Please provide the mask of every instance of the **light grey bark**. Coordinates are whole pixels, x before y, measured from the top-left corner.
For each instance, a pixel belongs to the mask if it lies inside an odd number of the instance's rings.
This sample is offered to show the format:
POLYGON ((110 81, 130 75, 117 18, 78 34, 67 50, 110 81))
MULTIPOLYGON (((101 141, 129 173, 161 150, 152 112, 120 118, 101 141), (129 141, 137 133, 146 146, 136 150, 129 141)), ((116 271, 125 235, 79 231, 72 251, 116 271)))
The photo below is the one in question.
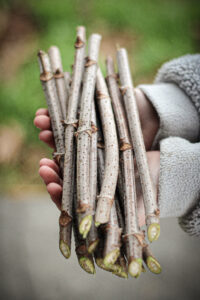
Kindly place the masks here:
POLYGON ((48 55, 48 54, 43 51, 40 50, 38 54, 40 70, 40 78, 44 92, 46 100, 51 121, 51 124, 55 143, 56 147, 56 153, 54 153, 54 156, 59 163, 61 169, 61 173, 63 172, 64 154, 64 142, 63 137, 64 129, 62 123, 62 117, 58 99, 56 91, 55 80, 52 73, 50 62, 48 55))
POLYGON ((126 50, 122 48, 117 51, 117 58, 121 85, 121 89, 123 94, 124 103, 127 115, 128 121, 132 142, 137 164, 141 182, 142 187, 145 210, 146 218, 146 222, 148 229, 148 237, 150 241, 156 240, 158 237, 160 232, 159 217, 159 211, 154 189, 150 175, 142 133, 139 117, 137 106, 134 94, 133 85, 130 71, 129 67, 127 54, 126 50))
POLYGON ((97 34, 92 34, 89 40, 89 44, 88 57, 85 66, 83 81, 83 87, 80 106, 79 126, 76 134, 77 136, 77 196, 78 202, 77 213, 84 213, 87 209, 87 211, 91 210, 89 179, 89 159, 90 147, 91 125, 91 111, 96 79, 97 65, 101 36, 97 34))
POLYGON ((97 96, 97 101, 100 114, 105 145, 105 169, 104 176, 101 188, 100 194, 98 198, 96 213, 95 218, 96 223, 106 223, 109 221, 110 213, 115 193, 118 175, 119 163, 118 143, 115 122, 110 99, 105 81, 100 69, 98 69, 97 76, 96 92, 97 96))
MULTIPOLYGON (((135 260, 134 264, 137 264, 138 258, 142 259, 142 243, 138 243, 138 234, 142 237, 139 227, 138 222, 137 209, 135 180, 134 167, 133 155, 131 143, 129 135, 128 125, 125 112, 122 101, 118 85, 116 79, 113 61, 111 57, 108 57, 106 62, 107 70, 107 78, 108 86, 111 97, 115 118, 117 126, 118 134, 120 142, 120 166, 122 171, 120 174, 122 177, 124 193, 124 205, 125 225, 126 251, 129 267, 135 260)), ((141 272, 140 263, 138 263, 139 272, 141 272)), ((136 274, 137 277, 139 274, 136 274)))
POLYGON ((62 63, 61 56, 59 49, 57 46, 51 46, 48 51, 52 68, 53 73, 55 80, 57 92, 58 97, 61 109, 61 112, 63 120, 65 120, 67 111, 67 106, 68 94, 65 82, 64 76, 62 63))

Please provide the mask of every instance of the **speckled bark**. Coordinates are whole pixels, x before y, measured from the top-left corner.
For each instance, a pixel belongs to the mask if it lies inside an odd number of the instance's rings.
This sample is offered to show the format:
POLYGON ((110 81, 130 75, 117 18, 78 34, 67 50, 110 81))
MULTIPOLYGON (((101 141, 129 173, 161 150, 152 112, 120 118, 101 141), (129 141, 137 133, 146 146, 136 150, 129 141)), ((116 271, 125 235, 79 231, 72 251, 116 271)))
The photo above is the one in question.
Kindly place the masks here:
MULTIPOLYGON (((119 226, 118 218, 116 208, 116 204, 114 199, 111 210, 108 224, 105 226, 104 239, 105 239, 104 250, 103 254, 104 260, 103 262, 107 267, 110 262, 114 264, 120 254, 121 240, 121 234, 122 230, 119 226)), ((97 152, 98 160, 98 177, 100 185, 101 186, 103 182, 105 172, 105 168, 104 151, 102 148, 98 148, 97 152)))
MULTIPOLYGON (((159 212, 157 203, 155 193, 150 175, 146 154, 142 132, 139 117, 138 111, 133 89, 133 85, 130 71, 128 61, 127 53, 125 49, 119 49, 117 52, 117 58, 119 71, 119 75, 121 84, 121 90, 123 95, 124 103, 127 115, 130 132, 135 155, 139 173, 142 187, 144 203, 145 207, 146 218, 146 222, 148 229, 148 236, 149 238, 152 230, 158 230, 159 222, 159 212)), ((158 238, 159 232, 157 231, 157 233, 151 241, 158 238)))
POLYGON ((99 49, 100 44, 101 36, 97 34, 92 34, 89 40, 89 44, 88 57, 85 66, 83 81, 83 88, 81 98, 80 108, 79 125, 77 132, 77 196, 78 202, 77 213, 83 213, 87 210, 91 214, 92 210, 90 202, 89 172, 89 159, 90 147, 91 125, 91 113, 92 103, 94 96, 94 91, 96 79, 97 65, 99 49))
POLYGON ((55 80, 52 72, 49 58, 47 54, 43 51, 39 51, 38 56, 39 60, 40 72, 40 78, 45 95, 46 100, 50 117, 51 119, 51 124, 55 143, 56 147, 56 153, 54 153, 54 157, 56 158, 59 163, 61 169, 61 173, 63 173, 64 155, 64 142, 63 137, 64 131, 62 123, 62 117, 58 99, 56 91, 55 80))
POLYGON ((67 111, 67 108, 68 94, 65 82, 63 70, 61 57, 60 53, 59 48, 55 46, 51 46, 48 51, 52 68, 53 73, 55 80, 58 98, 60 104, 62 116, 63 120, 65 120, 67 111))
MULTIPOLYGON (((70 90, 69 103, 65 120, 65 149, 64 166, 63 185, 63 189, 61 205, 61 214, 59 222, 60 226, 60 249, 64 256, 63 250, 68 247, 71 249, 71 237, 70 230, 72 227, 72 210, 74 189, 75 153, 75 139, 74 134, 77 115, 81 83, 82 79, 84 65, 85 47, 85 27, 77 27, 77 38, 75 44, 75 48, 76 48, 74 65, 72 77, 72 81, 70 90), (65 240, 62 240, 64 236, 65 240)), ((51 52, 55 53, 51 48, 51 52)), ((52 55, 52 59, 56 56, 52 55)))
POLYGON ((142 243, 138 243, 137 234, 141 236, 140 230, 138 224, 136 194, 135 180, 134 167, 133 155, 128 126, 124 107, 122 103, 122 99, 116 79, 113 61, 111 57, 108 57, 106 61, 107 71, 107 80, 116 122, 118 134, 120 142, 120 168, 122 171, 119 175, 121 176, 120 181, 123 186, 124 194, 123 196, 124 200, 125 229, 126 240, 125 244, 127 249, 126 248, 127 259, 129 264, 135 259, 139 258, 142 259, 142 243))
POLYGON ((94 100, 92 103, 92 112, 91 117, 92 131, 90 147, 90 199, 91 203, 92 215, 93 219, 92 220, 92 224, 90 230, 88 234, 87 243, 88 241, 88 249, 92 249, 92 251, 95 251, 94 247, 96 247, 99 239, 98 238, 98 234, 96 226, 95 227, 94 217, 96 206, 97 186, 97 129, 96 114, 94 100))
MULTIPOLYGON (((68 96, 67 99, 69 98, 70 89, 71 85, 71 76, 69 72, 65 71, 64 74, 65 85, 66 87, 68 96)), ((68 105, 68 100, 67 102, 67 107, 68 105)), ((66 115, 65 119, 67 117, 66 115)))
POLYGON ((110 213, 115 193, 118 175, 119 161, 119 152, 118 143, 115 122, 110 99, 105 81, 100 69, 98 69, 97 76, 96 93, 97 97, 97 101, 100 114, 101 121, 104 139, 105 145, 105 170, 100 192, 98 199, 95 220, 98 223, 106 223, 109 221, 110 213))

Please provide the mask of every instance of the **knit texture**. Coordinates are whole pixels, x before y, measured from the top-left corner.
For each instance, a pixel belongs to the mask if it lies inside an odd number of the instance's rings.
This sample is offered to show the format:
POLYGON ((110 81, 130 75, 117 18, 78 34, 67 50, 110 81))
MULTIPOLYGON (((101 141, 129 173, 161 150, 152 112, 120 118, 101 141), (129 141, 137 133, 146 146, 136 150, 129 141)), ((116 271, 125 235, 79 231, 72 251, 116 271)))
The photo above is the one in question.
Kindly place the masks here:
POLYGON ((174 59, 169 62, 165 63, 159 70, 155 79, 155 83, 158 82, 169 82, 176 83, 190 98, 193 102, 199 114, 200 114, 200 54, 196 54, 194 55, 186 55, 176 59, 174 59))

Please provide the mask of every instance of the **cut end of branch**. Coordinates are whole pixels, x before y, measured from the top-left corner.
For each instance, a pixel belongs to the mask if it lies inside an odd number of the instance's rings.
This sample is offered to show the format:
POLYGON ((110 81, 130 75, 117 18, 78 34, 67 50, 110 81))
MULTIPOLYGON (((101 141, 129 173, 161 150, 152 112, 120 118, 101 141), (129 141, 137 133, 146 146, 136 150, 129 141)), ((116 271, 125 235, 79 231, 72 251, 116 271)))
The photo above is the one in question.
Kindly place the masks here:
POLYGON ((142 259, 140 258, 136 259, 133 259, 130 263, 128 267, 128 271, 131 276, 137 278, 139 277, 142 271, 142 259))
POLYGON ((148 239, 151 243, 152 242, 158 239, 158 238, 160 234, 160 225, 156 223, 152 223, 148 228, 148 233, 147 231, 148 239))
POLYGON ((88 247, 88 252, 91 254, 95 251, 99 243, 99 239, 96 240, 91 243, 90 244, 88 247))
POLYGON ((148 256, 150 257, 147 257, 147 262, 146 262, 149 269, 152 273, 156 274, 160 274, 162 270, 160 265, 158 261, 154 258, 152 256, 148 256))
POLYGON ((88 233, 90 230, 92 223, 92 215, 88 215, 84 217, 81 221, 79 225, 79 231, 81 235, 82 235, 84 239, 86 238, 88 233))
POLYGON ((121 249, 117 248, 115 249, 106 255, 103 261, 106 267, 107 266, 114 265, 118 258, 120 254, 120 250, 121 249))
POLYGON ((96 273, 95 271, 95 267, 93 263, 89 258, 85 257, 81 257, 80 259, 79 257, 79 263, 82 269, 86 271, 86 272, 90 274, 94 274, 96 273))
POLYGON ((66 243, 62 240, 61 239, 59 246, 60 250, 64 257, 68 259, 70 257, 71 253, 70 248, 67 243, 66 243))
POLYGON ((128 273, 124 271, 120 271, 122 272, 113 272, 113 274, 121 278, 128 279, 128 273))
POLYGON ((95 222, 95 226, 98 227, 102 224, 99 222, 95 222))

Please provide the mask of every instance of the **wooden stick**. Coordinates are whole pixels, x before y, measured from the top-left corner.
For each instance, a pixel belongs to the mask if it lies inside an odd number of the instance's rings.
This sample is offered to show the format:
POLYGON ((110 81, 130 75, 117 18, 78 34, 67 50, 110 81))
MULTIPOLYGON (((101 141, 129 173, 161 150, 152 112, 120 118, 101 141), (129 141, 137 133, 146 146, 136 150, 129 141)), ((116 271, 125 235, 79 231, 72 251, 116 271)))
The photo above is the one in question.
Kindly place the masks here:
POLYGON ((135 183, 134 165, 132 149, 129 134, 128 126, 124 109, 119 89, 117 84, 113 61, 111 57, 108 57, 106 61, 107 71, 107 81, 110 94, 116 122, 117 126, 118 134, 120 142, 120 163, 123 175, 124 203, 125 225, 126 246, 128 249, 126 250, 129 267, 129 272, 131 276, 138 277, 142 270, 141 266, 142 258, 142 243, 138 243, 138 235, 143 236, 140 232, 137 216, 136 190, 135 183), (134 264, 134 268, 132 267, 134 264))
POLYGON ((96 225, 109 222, 110 213, 115 193, 118 175, 119 161, 118 145, 116 129, 111 103, 106 84, 103 76, 99 68, 98 70, 97 75, 96 93, 97 95, 97 101, 100 114, 105 144, 105 171, 100 193, 98 197, 97 208, 96 210, 95 221, 98 224, 96 225))
POLYGON ((156 199, 155 193, 150 175, 145 149, 139 117, 138 111, 133 89, 133 85, 130 71, 129 67, 127 54, 126 50, 122 48, 117 51, 117 58, 121 85, 121 89, 123 96, 126 111, 128 119, 128 121, 132 142, 134 149, 137 164, 141 182, 142 187, 145 210, 146 216, 146 222, 148 230, 148 238, 150 242, 158 239, 160 233, 159 216, 159 211, 156 199))
POLYGON ((97 131, 97 127, 96 114, 94 100, 92 103, 92 112, 91 117, 92 127, 92 131, 90 147, 90 197, 92 213, 92 222, 90 230, 88 234, 87 242, 88 244, 88 252, 92 253, 95 249, 97 246, 99 241, 97 229, 95 225, 94 218, 94 216, 96 208, 97 185, 97 131))
POLYGON ((78 202, 77 213, 82 214, 86 212, 87 216, 80 217, 79 232, 86 237, 89 230, 91 226, 92 220, 91 216, 92 214, 92 210, 90 198, 89 170, 89 158, 90 148, 91 126, 91 115, 92 103, 94 96, 94 91, 96 79, 97 65, 98 56, 101 36, 97 34, 92 34, 89 40, 89 44, 88 57, 86 62, 85 67, 83 82, 83 87, 80 106, 79 126, 76 134, 77 138, 77 196, 78 202), (84 226, 82 223, 83 218, 84 220, 84 226))
POLYGON ((72 81, 71 85, 69 98, 68 102, 67 113, 65 123, 65 147, 64 168, 63 185, 63 189, 61 205, 61 214, 59 222, 60 226, 60 249, 63 254, 65 253, 67 248, 69 253, 71 248, 71 235, 69 235, 70 228, 72 227, 72 208, 74 189, 74 182, 75 156, 75 144, 74 135, 75 129, 77 122, 77 115, 79 100, 80 91, 83 72, 84 67, 85 45, 85 27, 77 27, 77 36, 75 44, 75 50, 76 48, 74 65, 72 77, 72 81), (64 235, 66 240, 63 240, 64 235))
MULTIPOLYGON (((71 82, 71 77, 70 72, 65 71, 64 74, 65 85, 66 87, 68 96, 67 99, 69 99, 70 90, 71 82)), ((68 106, 68 102, 67 100, 67 104, 68 106)))
POLYGON ((153 255, 150 249, 149 245, 145 245, 143 248, 143 257, 144 261, 151 272, 155 273, 156 274, 160 274, 162 270, 160 265, 159 263, 153 255))
POLYGON ((67 106, 68 94, 63 71, 62 62, 60 53, 59 48, 55 46, 51 46, 48 51, 48 52, 50 59, 53 73, 55 80, 57 91, 58 99, 60 104, 62 116, 63 120, 65 120, 67 111, 67 106))
MULTIPOLYGON (((121 240, 121 234, 122 230, 119 226, 116 208, 116 204, 114 199, 111 210, 110 217, 109 221, 104 230, 105 230, 105 240, 103 258, 104 256, 103 262, 106 267, 108 267, 111 265, 115 264, 115 263, 118 258, 120 254, 121 240)), ((98 148, 97 152, 98 158, 98 176, 100 185, 101 187, 104 177, 105 167, 105 163, 103 150, 102 148, 98 148)))
POLYGON ((64 145, 63 134, 64 130, 61 120, 62 122, 62 117, 58 99, 56 91, 55 80, 52 73, 51 68, 50 61, 48 55, 44 51, 40 50, 38 53, 39 62, 40 70, 40 78, 45 95, 46 100, 51 121, 51 123, 54 139, 56 147, 56 151, 54 154, 54 158, 56 159, 60 166, 61 172, 62 175, 63 173, 64 157, 64 145))

